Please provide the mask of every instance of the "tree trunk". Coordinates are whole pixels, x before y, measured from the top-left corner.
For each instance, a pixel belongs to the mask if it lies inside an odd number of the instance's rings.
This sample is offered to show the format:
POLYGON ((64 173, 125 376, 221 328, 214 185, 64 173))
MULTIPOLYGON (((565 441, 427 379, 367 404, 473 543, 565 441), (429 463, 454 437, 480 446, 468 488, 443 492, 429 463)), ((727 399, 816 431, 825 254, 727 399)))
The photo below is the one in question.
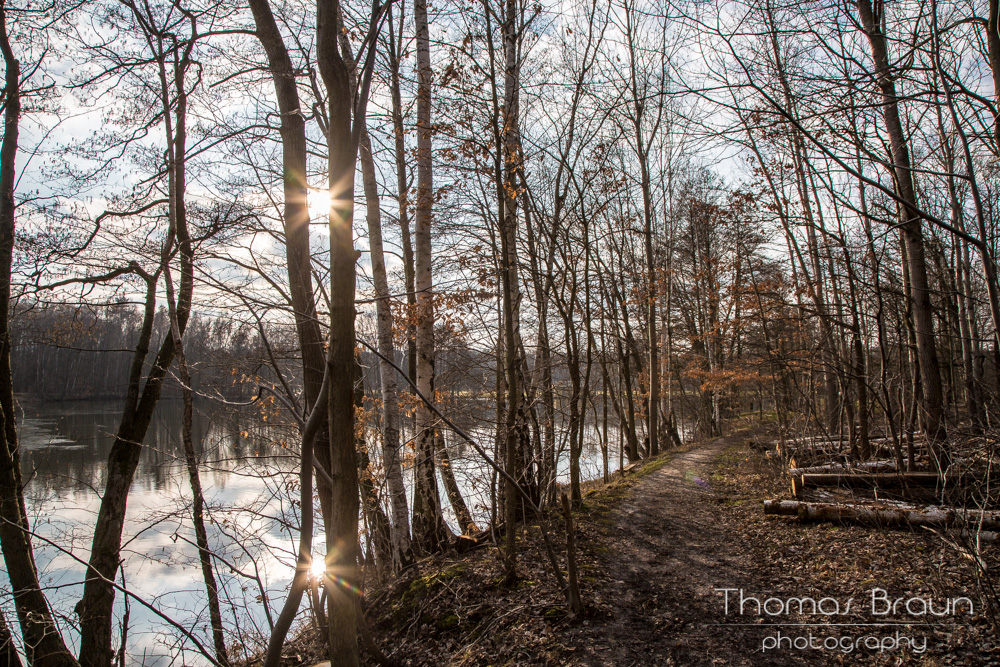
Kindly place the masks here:
POLYGON ((441 478, 458 524, 460 533, 464 535, 471 535, 477 533, 478 529, 458 485, 446 444, 442 435, 439 433, 436 444, 435 450, 437 466, 440 470, 441 478))
MULTIPOLYGON (((582 391, 580 367, 581 363, 578 338, 575 332, 573 319, 570 315, 567 319, 566 345, 567 351, 566 360, 571 390, 569 398, 569 405, 570 409, 568 438, 570 449, 570 481, 571 499, 575 507, 579 507, 582 501, 579 436, 582 425, 581 405, 580 398, 582 391)), ((575 301, 575 293, 569 298, 575 301)))
POLYGON ((324 344, 317 316, 313 293, 306 170, 307 166, 307 154, 304 117, 302 112, 296 84, 294 68, 267 0, 249 0, 257 28, 256 33, 264 48, 267 56, 281 118, 281 127, 284 206, 282 219, 285 236, 285 244, 290 294, 302 357, 305 400, 305 413, 309 413, 319 394, 324 372, 324 344))
MULTIPOLYGON (((791 127, 791 149, 795 173, 795 184, 805 221, 807 244, 811 266, 811 273, 804 260, 799 256, 801 270, 819 319, 823 338, 823 352, 827 358, 823 375, 823 384, 825 395, 825 411, 823 427, 831 434, 839 430, 839 394, 836 376, 840 364, 837 353, 836 340, 826 302, 819 246, 816 236, 817 227, 813 213, 814 209, 806 174, 808 160, 802 135, 796 128, 791 127)), ((769 2, 766 9, 769 26, 769 38, 776 72, 788 112, 793 117, 797 115, 794 95, 789 82, 785 67, 785 63, 778 40, 778 30, 769 2)), ((791 228, 786 225, 786 233, 791 235, 791 228)))
POLYGON ((856 0, 861 23, 871 45, 876 79, 882 94, 882 111, 890 141, 890 149, 897 192, 900 199, 901 230, 908 255, 908 264, 915 335, 922 382, 923 398, 921 405, 925 428, 933 450, 936 466, 943 471, 949 465, 950 453, 943 416, 943 395, 930 298, 930 285, 928 279, 924 251, 923 235, 918 210, 908 147, 900 119, 895 84, 889 60, 885 35, 882 31, 883 0, 875 0, 874 10, 871 0, 856 0))
MULTIPOLYGON (((632 377, 629 352, 622 340, 623 336, 615 336, 615 342, 624 393, 626 398, 624 414, 625 418, 621 426, 624 432, 626 443, 626 452, 629 463, 633 463, 641 459, 638 449, 638 440, 636 424, 632 377)), ((611 320, 623 324, 626 345, 631 338, 631 330, 626 305, 621 297, 616 281, 616 275, 621 273, 621 261, 619 261, 619 271, 608 271, 608 281, 609 290, 606 299, 610 307, 611 320)))
MULTIPOLYGON (((382 393, 382 453, 392 515, 393 570, 398 570, 412 563, 409 526, 409 513, 405 488, 400 461, 400 418, 398 382, 395 371, 387 361, 380 360, 379 368, 382 393)), ((383 247, 381 219, 375 169, 368 132, 364 131, 362 135, 360 154, 366 202, 372 272, 376 298, 377 341, 379 353, 387 359, 394 359, 393 327, 390 297, 383 247)))
MULTIPOLYGON (((10 297, 12 262, 15 239, 15 210, 14 191, 16 179, 15 159, 17 154, 21 106, 20 65, 12 50, 9 39, 5 4, 0 6, 0 46, 5 64, 4 107, 4 131, 0 152, 0 409, 3 433, 3 447, 0 453, 0 542, 29 664, 74 665, 76 661, 63 642, 39 583, 24 501, 11 370, 10 297)), ((11 636, 5 622, 0 624, 0 642, 7 646, 0 655, 14 655, 15 664, 20 664, 16 654, 6 640, 11 636)))
MULTIPOLYGON (((932 2, 933 49, 937 73, 944 89, 954 129, 962 146, 967 180, 974 204, 979 241, 977 245, 982 263, 984 280, 986 284, 989 309, 994 329, 994 353, 1000 359, 1000 284, 998 284, 997 269, 989 232, 987 228, 987 215, 976 175, 976 167, 971 150, 968 136, 957 111, 951 86, 946 78, 940 58, 940 34, 937 28, 937 2, 932 2)), ((991 15, 990 22, 995 33, 989 36, 991 67, 994 63, 994 42, 1000 39, 1000 34, 995 34, 999 26, 993 16, 995 0, 991 0, 991 15)), ((1000 389, 1000 374, 995 383, 1000 389)))
MULTIPOLYGON (((272 667, 278 664, 285 637, 307 586, 312 561, 313 513, 313 462, 319 460, 324 470, 329 470, 328 457, 327 405, 322 393, 325 362, 324 345, 313 295, 307 181, 307 149, 304 119, 296 85, 295 70, 267 0, 249 0, 259 38, 267 56, 281 119, 282 163, 284 206, 282 218, 290 296, 303 367, 304 414, 309 418, 302 432, 299 473, 301 522, 297 568, 288 597, 275 625, 269 642, 265 665, 272 667), (316 442, 321 443, 317 457, 316 442)), ((329 484, 322 479, 318 484, 324 516, 328 516, 331 494, 329 484)))
MULTIPOLYGON (((415 245, 414 249, 416 304, 416 386, 423 395, 433 398, 434 359, 435 355, 434 332, 435 313, 432 266, 432 231, 433 185, 431 103, 433 76, 430 57, 430 43, 426 0, 414 0, 414 15, 416 27, 418 83, 417 104, 417 185, 415 219, 415 245)), ((422 402, 416 406, 416 447, 413 534, 414 546, 423 553, 432 553, 444 548, 450 541, 450 532, 443 519, 434 462, 436 420, 430 409, 422 402)))
POLYGON ((649 169, 649 147, 643 137, 644 110, 648 100, 640 98, 636 57, 635 31, 632 22, 633 8, 626 8, 626 26, 630 64, 629 74, 630 78, 631 109, 635 143, 634 149, 639 163, 643 211, 643 233, 646 276, 645 295, 648 359, 647 437, 649 444, 648 454, 653 457, 659 453, 659 420, 658 416, 660 397, 659 341, 657 335, 657 311, 658 279, 653 244, 652 184, 649 169))
POLYGON ((358 584, 357 558, 358 522, 360 501, 357 457, 355 443, 354 386, 356 378, 355 341, 355 265, 359 255, 353 244, 354 191, 357 148, 365 118, 366 91, 355 101, 351 83, 354 65, 339 51, 343 25, 339 0, 317 0, 317 63, 327 92, 330 261, 330 338, 327 368, 331 380, 328 401, 328 453, 330 484, 330 509, 325 516, 326 556, 326 582, 329 626, 328 639, 329 658, 332 664, 354 667, 359 662, 355 594, 358 584))
POLYGON ((182 441, 192 495, 192 516, 203 579, 205 583, 212 634, 217 660, 223 667, 230 665, 226 646, 217 586, 204 518, 204 498, 199 471, 199 465, 192 438, 193 418, 193 397, 190 372, 184 350, 177 314, 172 277, 168 266, 165 272, 165 283, 170 321, 170 334, 174 339, 183 400, 182 441))
POLYGON ((416 382, 416 366, 417 362, 416 341, 416 328, 413 322, 413 316, 416 310, 415 276, 414 259, 409 220, 407 164, 404 136, 404 123, 401 98, 401 91, 399 67, 399 54, 402 48, 402 35, 405 16, 403 12, 405 5, 400 3, 400 18, 398 43, 393 32, 392 5, 388 7, 389 43, 388 59, 390 71, 390 88, 392 104, 391 110, 394 136, 394 152, 397 180, 397 187, 404 279, 408 311, 407 324, 407 361, 408 377, 412 382, 416 382))
POLYGON ((519 4, 512 0, 506 0, 502 29, 504 50, 504 101, 502 111, 502 142, 498 142, 497 151, 503 158, 504 171, 497 173, 498 197, 501 250, 501 280, 504 312, 505 354, 505 371, 507 402, 505 437, 505 469, 507 473, 504 516, 505 524, 505 579, 509 585, 516 577, 516 534, 523 504, 514 485, 521 482, 525 474, 520 454, 524 424, 524 409, 522 405, 521 364, 519 353, 520 331, 520 291, 517 246, 517 191, 521 161, 519 119, 519 4))
MULTIPOLYGON (((381 574, 391 571, 393 561, 392 526, 390 519, 383 509, 376 486, 363 430, 356 429, 356 448, 358 460, 359 484, 362 511, 365 522, 368 551, 374 558, 363 558, 368 563, 372 563, 376 579, 380 579, 381 574)), ((359 411, 363 410, 365 398, 364 383, 360 379, 363 375, 363 369, 356 356, 358 382, 355 383, 355 408, 359 411)))
POLYGON ((561 498, 562 507, 566 529, 567 551, 567 565, 568 587, 567 591, 571 612, 579 618, 583 616, 584 608, 579 588, 577 571, 576 554, 575 533, 569 499, 566 495, 562 493, 561 498))
MULTIPOLYGON (((538 478, 543 504, 552 505, 556 502, 555 422, 554 392, 552 374, 551 345, 547 319, 551 280, 541 280, 542 275, 551 276, 552 261, 548 261, 543 270, 539 257, 540 243, 537 242, 533 224, 525 204, 525 230, 531 274, 535 276, 534 285, 536 313, 538 332, 537 349, 534 361, 533 384, 540 395, 540 428, 541 450, 539 458, 538 478)), ((559 218, 560 203, 563 198, 557 193, 555 212, 553 216, 553 226, 559 218)), ((553 249, 554 244, 549 242, 549 250, 553 249)))
MULTIPOLYGON (((104 667, 112 661, 112 621, 115 590, 112 583, 119 566, 122 534, 129 490, 138 464, 144 438, 160 395, 164 378, 176 352, 174 336, 165 337, 140 394, 139 390, 154 317, 155 284, 147 294, 145 329, 134 354, 129 389, 115 441, 109 455, 104 491, 94 531, 83 596, 77 606, 81 631, 80 664, 95 667, 104 667)), ((154 54, 159 67, 161 101, 167 142, 168 214, 169 229, 161 254, 160 265, 165 268, 174 256, 175 243, 180 259, 180 279, 176 304, 178 335, 183 335, 191 309, 194 273, 192 244, 188 233, 185 198, 186 186, 186 120, 188 85, 186 78, 193 41, 188 40, 171 73, 167 69, 167 56, 162 53, 154 54), (170 95, 171 85, 174 91, 173 100, 170 95)))
POLYGON ((995 119, 994 136, 995 150, 1000 151, 1000 0, 988 0, 988 16, 986 30, 986 35, 988 51, 988 59, 992 74, 994 86, 994 93, 998 104, 994 111, 995 119))
POLYGON ((0 667, 22 667, 22 663, 15 644, 13 638, 2 611, 0 611, 0 667))

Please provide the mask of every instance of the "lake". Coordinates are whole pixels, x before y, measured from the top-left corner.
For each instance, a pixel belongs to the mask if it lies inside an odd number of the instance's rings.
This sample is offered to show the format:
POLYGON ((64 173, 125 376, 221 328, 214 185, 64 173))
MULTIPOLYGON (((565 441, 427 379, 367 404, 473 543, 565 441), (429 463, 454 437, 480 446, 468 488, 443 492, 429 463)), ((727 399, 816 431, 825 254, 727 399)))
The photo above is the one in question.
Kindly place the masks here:
MULTIPOLYGON (((199 402, 196 407, 193 434, 202 468, 200 473, 211 520, 208 530, 211 544, 221 560, 216 563, 223 613, 234 658, 262 651, 294 570, 297 535, 298 515, 289 498, 297 497, 295 449, 286 447, 296 436, 289 428, 262 422, 253 409, 199 402)), ((42 403, 26 401, 21 405, 20 436, 27 508, 35 531, 60 548, 34 540, 41 581, 66 637, 75 649, 78 645, 73 608, 80 598, 92 531, 104 485, 105 466, 117 425, 119 402, 109 401, 42 403)), ((118 580, 162 613, 188 628, 207 646, 211 644, 204 588, 190 518, 190 490, 180 437, 182 406, 179 401, 161 401, 154 416, 130 494, 123 543, 123 564, 118 580)), ((127 604, 119 593, 116 600, 116 642, 120 642, 123 620, 127 615, 126 654, 130 665, 205 664, 204 658, 190 648, 167 621, 134 600, 127 604)), ((489 512, 489 469, 473 449, 450 435, 446 435, 454 472, 468 504, 484 526, 489 512)), ((601 477, 603 465, 596 425, 589 425, 580 467, 584 480, 601 477)), ((17 626, 6 575, 1 578, 3 613, 17 626)), ((493 430, 467 426, 487 451, 492 451, 493 430)), ((617 430, 611 426, 609 470, 618 470, 617 430)), ((568 454, 563 453, 558 466, 560 482, 568 482, 568 454)), ((454 527, 450 506, 445 514, 454 527)))

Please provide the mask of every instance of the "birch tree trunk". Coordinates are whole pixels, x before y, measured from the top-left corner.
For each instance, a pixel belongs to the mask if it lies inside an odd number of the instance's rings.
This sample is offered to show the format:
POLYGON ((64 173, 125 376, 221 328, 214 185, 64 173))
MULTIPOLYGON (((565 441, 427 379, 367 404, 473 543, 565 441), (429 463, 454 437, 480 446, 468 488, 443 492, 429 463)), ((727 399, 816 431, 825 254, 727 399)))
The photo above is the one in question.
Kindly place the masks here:
MULTIPOLYGON (((433 74, 430 57, 430 45, 426 0, 414 0, 414 15, 416 27, 418 83, 417 106, 417 183, 415 221, 415 245, 414 249, 416 304, 416 385, 419 392, 433 400, 433 384, 435 351, 434 330, 435 311, 432 266, 432 237, 433 179, 431 105, 433 74)), ((445 547, 452 536, 443 518, 435 468, 435 416, 422 401, 416 408, 416 447, 413 534, 414 546, 423 553, 432 553, 445 547)))
MULTIPOLYGON (((379 368, 382 393, 382 453, 391 510, 391 533, 393 569, 398 570, 412 562, 407 499, 400 460, 400 416, 398 382, 395 369, 385 360, 380 360, 379 368)), ((387 359, 394 359, 393 324, 383 244, 381 218, 374 162, 369 134, 364 130, 361 141, 360 156, 367 210, 369 245, 376 298, 377 346, 380 354, 387 359)))

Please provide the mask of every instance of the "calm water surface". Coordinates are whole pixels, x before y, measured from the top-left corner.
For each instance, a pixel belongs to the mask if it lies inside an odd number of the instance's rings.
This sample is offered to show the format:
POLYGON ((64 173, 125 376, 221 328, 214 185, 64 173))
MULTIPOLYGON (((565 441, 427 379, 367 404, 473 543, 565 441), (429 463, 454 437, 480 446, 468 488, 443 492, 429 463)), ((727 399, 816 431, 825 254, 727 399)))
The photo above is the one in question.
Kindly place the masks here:
MULTIPOLYGON (((209 538, 213 548, 222 558, 216 562, 226 628, 237 655, 261 650, 269 629, 269 618, 276 617, 293 572, 295 539, 286 526, 298 526, 298 516, 288 498, 297 496, 294 450, 284 447, 285 440, 294 442, 294 433, 262 422, 251 410, 206 404, 197 405, 193 433, 202 468, 201 478, 210 512, 209 538)), ((35 539, 37 562, 43 584, 68 641, 76 648, 79 639, 73 608, 80 598, 92 531, 104 485, 105 468, 119 414, 119 402, 101 401, 50 404, 23 402, 20 436, 29 517, 38 535, 60 546, 35 539)), ((190 518, 189 482, 180 439, 182 408, 180 401, 161 401, 151 425, 129 498, 124 538, 123 563, 117 580, 156 609, 186 627, 206 646, 211 646, 204 589, 190 518)), ((206 663, 167 621, 134 599, 127 603, 117 594, 115 645, 120 646, 126 614, 125 643, 128 662, 133 665, 202 664, 206 663)), ((448 435, 447 440, 456 477, 472 510, 480 520, 488 516, 490 471, 471 447, 448 435)), ((584 479, 597 478, 604 472, 598 430, 590 425, 581 462, 584 479)), ((609 471, 618 469, 617 430, 610 429, 609 471)), ((492 429, 469 429, 489 452, 492 442, 492 429)), ((9 620, 16 619, 7 588, 0 599, 9 620)), ((559 479, 568 482, 568 455, 560 457, 559 479)))

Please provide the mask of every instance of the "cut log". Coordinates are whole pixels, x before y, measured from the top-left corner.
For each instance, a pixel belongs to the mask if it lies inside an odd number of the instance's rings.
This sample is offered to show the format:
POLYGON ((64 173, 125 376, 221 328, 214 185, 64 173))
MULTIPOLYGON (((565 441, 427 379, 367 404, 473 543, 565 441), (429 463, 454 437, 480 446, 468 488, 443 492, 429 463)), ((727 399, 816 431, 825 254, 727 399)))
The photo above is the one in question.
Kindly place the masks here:
POLYGON ((801 522, 828 522, 867 525, 880 527, 923 526, 938 528, 965 527, 993 531, 1000 530, 1000 511, 964 510, 959 509, 930 507, 922 508, 897 506, 846 504, 814 503, 772 500, 764 502, 764 513, 773 515, 797 516, 801 522))
POLYGON ((889 500, 871 501, 864 501, 853 503, 821 502, 810 502, 794 500, 763 500, 765 515, 797 516, 799 507, 803 505, 839 505, 853 507, 869 507, 891 509, 918 510, 924 507, 910 502, 889 500))
POLYGON ((632 463, 627 464, 622 470, 622 476, 633 472, 640 468, 645 462, 644 460, 640 460, 632 463))
POLYGON ((797 515, 798 507, 801 503, 793 500, 765 500, 763 502, 765 515, 772 515, 793 516, 797 515))
POLYGON ((894 461, 882 460, 884 461, 873 461, 853 464, 845 463, 831 463, 823 465, 797 468, 793 467, 789 469, 789 474, 793 476, 808 474, 831 473, 876 472, 882 472, 895 471, 896 465, 894 461))
POLYGON ((820 473, 793 475, 791 485, 792 494, 797 498, 801 495, 802 490, 809 487, 826 486, 836 486, 852 488, 903 488, 910 487, 933 488, 958 488, 979 482, 983 479, 982 475, 971 473, 960 475, 941 477, 937 472, 886 472, 884 473, 820 473))
MULTIPOLYGON (((894 460, 884 458, 873 461, 860 462, 850 460, 847 453, 834 456, 799 456, 791 457, 788 462, 789 470, 798 469, 802 475, 814 472, 863 471, 872 472, 892 472, 896 470, 896 464, 894 460)), ((919 453, 915 460, 916 466, 931 470, 931 462, 929 456, 924 453, 919 453)), ((875 452, 882 455, 891 454, 890 452, 875 452)), ((907 470, 911 472, 918 472, 921 470, 907 470)))
POLYGON ((836 455, 842 452, 846 453, 848 451, 846 445, 842 447, 829 443, 820 445, 800 446, 788 445, 781 449, 781 453, 788 456, 799 456, 836 455))
POLYGON ((799 468, 823 465, 842 464, 849 464, 849 459, 846 453, 842 454, 825 454, 819 455, 801 454, 797 454, 791 457, 787 457, 789 468, 799 468))

